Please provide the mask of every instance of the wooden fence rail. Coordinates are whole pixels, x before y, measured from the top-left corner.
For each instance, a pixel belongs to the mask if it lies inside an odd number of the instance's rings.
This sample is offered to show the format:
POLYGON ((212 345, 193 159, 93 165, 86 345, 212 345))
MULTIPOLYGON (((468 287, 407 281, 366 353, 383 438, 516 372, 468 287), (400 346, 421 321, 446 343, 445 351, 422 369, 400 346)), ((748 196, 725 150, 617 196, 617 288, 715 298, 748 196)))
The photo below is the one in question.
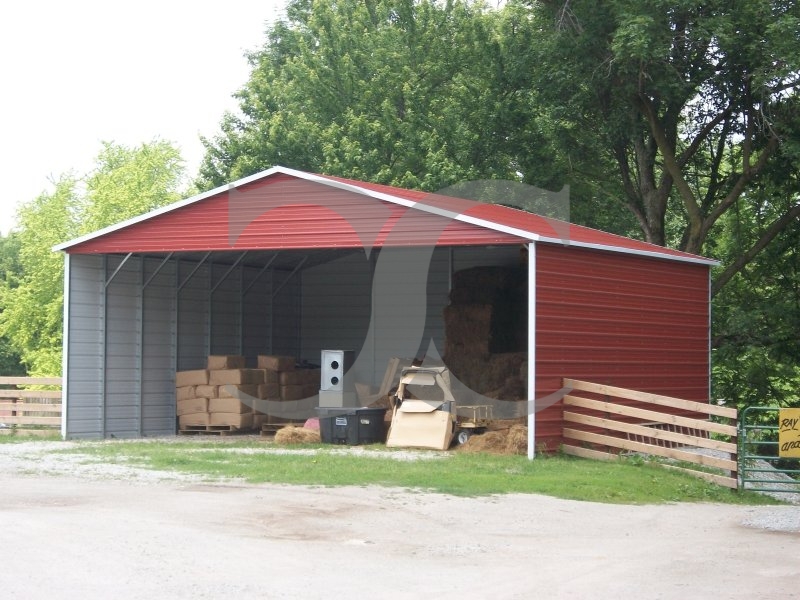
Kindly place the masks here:
POLYGON ((726 487, 737 488, 737 411, 730 408, 565 378, 564 386, 573 389, 564 399, 564 452, 573 455, 604 460, 617 459, 620 451, 644 453, 684 463, 686 467, 664 464, 668 468, 677 469, 726 487), (691 447, 714 451, 713 456, 687 450, 691 447), (600 396, 603 400, 576 395, 575 391, 600 396), (695 465, 724 472, 719 474, 696 469, 695 465), (702 418, 686 415, 692 413, 706 416, 702 418), (639 408, 638 404, 646 404, 649 408, 639 408), (666 408, 684 415, 666 412, 666 408), (709 420, 712 415, 717 421, 709 420), (723 424, 719 420, 730 421, 723 424))
POLYGON ((62 391, 58 389, 11 389, 7 386, 43 386, 60 387, 62 383, 61 377, 0 377, 0 423, 10 426, 22 427, 39 426, 56 428, 61 426, 62 400, 62 391))

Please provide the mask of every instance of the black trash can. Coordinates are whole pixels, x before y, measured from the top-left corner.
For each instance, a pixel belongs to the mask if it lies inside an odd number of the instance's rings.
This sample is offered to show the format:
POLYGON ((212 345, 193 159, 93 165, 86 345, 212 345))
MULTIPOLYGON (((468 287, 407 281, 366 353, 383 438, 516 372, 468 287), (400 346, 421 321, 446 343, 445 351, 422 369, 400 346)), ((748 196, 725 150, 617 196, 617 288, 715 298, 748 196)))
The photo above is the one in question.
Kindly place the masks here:
POLYGON ((351 445, 357 445, 379 443, 385 442, 386 436, 384 421, 387 408, 325 408, 321 407, 317 409, 319 417, 321 441, 325 443, 351 445))

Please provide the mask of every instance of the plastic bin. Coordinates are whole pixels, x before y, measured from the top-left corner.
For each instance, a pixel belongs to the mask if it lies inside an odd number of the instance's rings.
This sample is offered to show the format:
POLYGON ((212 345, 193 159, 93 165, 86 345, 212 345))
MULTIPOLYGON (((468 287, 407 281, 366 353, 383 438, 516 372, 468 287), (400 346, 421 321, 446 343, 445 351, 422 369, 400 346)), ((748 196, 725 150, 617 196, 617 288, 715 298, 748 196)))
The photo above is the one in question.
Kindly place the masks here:
POLYGON ((325 408, 321 407, 317 409, 319 417, 321 441, 325 443, 336 444, 355 445, 379 443, 385 442, 386 436, 384 421, 387 408, 325 408))

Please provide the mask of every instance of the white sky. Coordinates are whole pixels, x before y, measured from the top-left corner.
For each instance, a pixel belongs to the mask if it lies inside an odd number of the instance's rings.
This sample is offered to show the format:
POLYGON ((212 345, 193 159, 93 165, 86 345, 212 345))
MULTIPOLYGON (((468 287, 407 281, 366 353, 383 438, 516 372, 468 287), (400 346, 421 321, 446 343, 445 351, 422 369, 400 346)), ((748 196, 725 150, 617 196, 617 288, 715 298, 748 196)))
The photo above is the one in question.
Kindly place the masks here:
POLYGON ((0 10, 0 83, 0 231, 9 232, 18 203, 29 201, 52 187, 49 181, 70 170, 82 175, 90 170, 104 140, 133 146, 158 138, 174 142, 180 148, 191 178, 195 176, 204 151, 198 136, 216 134, 223 112, 238 107, 231 95, 245 83, 250 71, 243 53, 263 44, 266 23, 284 15, 286 0, 228 0, 214 4, 179 0, 140 0, 131 4, 96 0, 29 0, 6 3, 0 10))

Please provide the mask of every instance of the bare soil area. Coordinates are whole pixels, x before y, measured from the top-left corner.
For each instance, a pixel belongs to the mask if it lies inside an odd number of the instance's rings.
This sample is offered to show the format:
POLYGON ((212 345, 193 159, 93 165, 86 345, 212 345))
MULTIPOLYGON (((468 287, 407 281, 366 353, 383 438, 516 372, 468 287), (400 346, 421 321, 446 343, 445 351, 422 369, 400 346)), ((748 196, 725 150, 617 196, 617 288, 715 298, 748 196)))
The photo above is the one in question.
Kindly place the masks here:
POLYGON ((702 504, 627 506, 574 502, 529 494, 468 498, 376 487, 323 488, 267 485, 211 484, 179 478, 146 478, 134 472, 63 471, 61 476, 14 457, 20 450, 4 446, 0 448, 0 592, 3 598, 113 599, 190 598, 418 598, 422 597, 511 598, 638 598, 711 598, 796 597, 800 591, 800 508, 793 506, 744 507, 702 504))

